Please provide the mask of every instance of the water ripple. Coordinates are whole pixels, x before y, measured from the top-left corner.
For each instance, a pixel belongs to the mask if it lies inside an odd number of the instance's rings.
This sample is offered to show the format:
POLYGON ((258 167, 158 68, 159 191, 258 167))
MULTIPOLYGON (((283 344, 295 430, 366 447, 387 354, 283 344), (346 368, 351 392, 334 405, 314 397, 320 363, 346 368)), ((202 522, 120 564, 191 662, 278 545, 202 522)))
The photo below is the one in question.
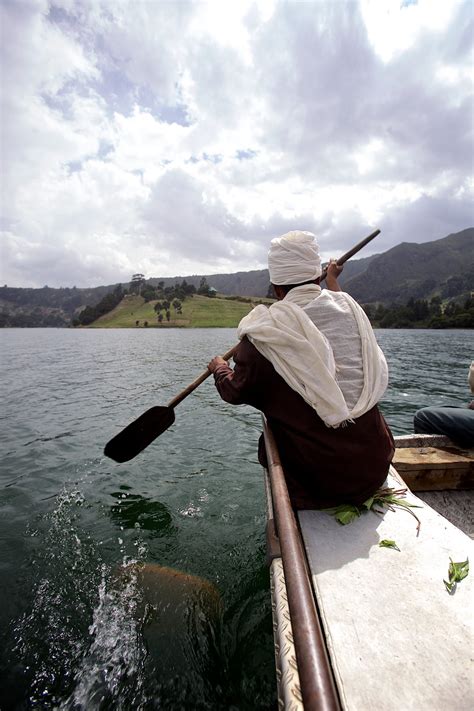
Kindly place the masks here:
MULTIPOLYGON (((235 341, 234 330, 139 330, 1 329, 2 385, 0 558, 3 586, 0 609, 1 672, 5 708, 98 708, 100 698, 108 708, 272 708, 275 703, 273 647, 267 570, 264 565, 264 491, 256 451, 261 422, 259 413, 246 406, 235 408, 221 402, 210 378, 176 409, 176 423, 135 459, 117 466, 102 455, 105 442, 153 404, 165 404, 203 371, 212 355, 225 352, 235 341), (145 565, 176 569, 217 584, 222 598, 222 634, 201 635, 199 656, 190 649, 173 672, 164 672, 171 636, 149 635, 148 618, 140 605, 141 593, 134 578, 121 579, 115 572, 134 559, 145 565)), ((391 379, 381 407, 395 435, 411 431, 415 409, 428 404, 462 404, 468 400, 467 371, 472 355, 472 331, 379 331, 376 335, 387 357, 391 379)), ((195 604, 190 598, 182 610, 180 633, 189 642, 197 637, 187 626, 195 604)), ((167 619, 160 596, 161 586, 156 586, 153 607, 160 620, 167 619)))

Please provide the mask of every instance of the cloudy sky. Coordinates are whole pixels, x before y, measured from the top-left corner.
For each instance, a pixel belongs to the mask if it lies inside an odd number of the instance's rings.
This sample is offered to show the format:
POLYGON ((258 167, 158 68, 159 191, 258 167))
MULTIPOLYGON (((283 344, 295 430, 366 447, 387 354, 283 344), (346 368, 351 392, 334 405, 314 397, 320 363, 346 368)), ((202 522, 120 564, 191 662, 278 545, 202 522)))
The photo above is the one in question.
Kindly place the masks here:
POLYGON ((299 0, 223 0, 204 2, 173 0, 0 0, 2 57, 1 160, 1 282, 13 286, 93 286, 128 280, 135 271, 151 277, 265 268, 269 239, 292 229, 309 229, 318 235, 324 257, 337 256, 378 226, 383 232, 364 256, 385 250, 402 241, 421 242, 438 238, 473 225, 472 72, 473 4, 468 0, 299 0))

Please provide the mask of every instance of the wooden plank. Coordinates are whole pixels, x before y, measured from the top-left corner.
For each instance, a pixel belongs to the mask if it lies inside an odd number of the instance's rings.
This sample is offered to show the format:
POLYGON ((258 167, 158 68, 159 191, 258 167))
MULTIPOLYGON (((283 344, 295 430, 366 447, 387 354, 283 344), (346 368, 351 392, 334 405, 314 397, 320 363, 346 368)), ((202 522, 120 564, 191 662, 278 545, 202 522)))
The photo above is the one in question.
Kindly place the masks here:
POLYGON ((429 446, 436 447, 457 447, 447 436, 443 435, 419 434, 412 434, 408 435, 400 435, 394 437, 396 448, 429 446))
MULTIPOLYGON (((474 558, 474 545, 467 536, 408 491, 407 500, 422 507, 415 510, 421 521, 420 534, 416 536, 416 521, 404 511, 389 511, 382 517, 369 512, 347 526, 341 526, 325 511, 301 511, 299 518, 310 567, 314 588, 343 705, 347 711, 375 708, 379 711, 445 711, 451 709, 467 711, 474 707, 472 675, 472 602, 474 594, 474 577, 472 573, 460 583, 454 595, 449 595, 444 585, 451 556, 456 562, 474 558), (401 551, 379 547, 381 539, 394 539, 401 551)), ((396 473, 388 478, 388 486, 399 487, 396 473)))
POLYGON ((414 491, 426 491, 456 489, 474 489, 474 459, 466 452, 450 449, 443 449, 432 447, 408 447, 400 449, 396 449, 393 464, 407 485, 414 491))
POLYGON ((420 471, 400 471, 400 475, 404 482, 411 490, 420 492, 427 491, 471 490, 474 488, 474 476, 472 470, 460 469, 448 469, 444 470, 440 469, 427 469, 420 471))
POLYGON ((449 450, 431 447, 411 447, 395 450, 393 464, 398 472, 428 469, 441 469, 445 470, 450 468, 471 470, 474 466, 474 462, 471 457, 459 451, 455 452, 449 450))

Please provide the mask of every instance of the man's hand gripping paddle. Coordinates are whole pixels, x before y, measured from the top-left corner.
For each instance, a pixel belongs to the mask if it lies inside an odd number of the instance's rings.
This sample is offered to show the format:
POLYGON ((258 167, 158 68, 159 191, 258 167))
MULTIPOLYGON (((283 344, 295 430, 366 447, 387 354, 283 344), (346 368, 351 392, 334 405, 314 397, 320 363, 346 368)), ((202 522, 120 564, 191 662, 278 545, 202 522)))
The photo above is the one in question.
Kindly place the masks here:
MULTIPOLYGON (((131 460, 147 447, 159 436, 171 426, 175 419, 174 408, 212 374, 207 368, 203 373, 165 406, 155 406, 149 409, 124 429, 106 444, 104 454, 119 463, 131 460)), ((337 260, 339 267, 379 234, 381 230, 376 230, 337 260)), ((223 360, 230 360, 237 345, 223 355, 223 360)), ((324 281, 328 270, 324 270, 319 281, 324 281)))

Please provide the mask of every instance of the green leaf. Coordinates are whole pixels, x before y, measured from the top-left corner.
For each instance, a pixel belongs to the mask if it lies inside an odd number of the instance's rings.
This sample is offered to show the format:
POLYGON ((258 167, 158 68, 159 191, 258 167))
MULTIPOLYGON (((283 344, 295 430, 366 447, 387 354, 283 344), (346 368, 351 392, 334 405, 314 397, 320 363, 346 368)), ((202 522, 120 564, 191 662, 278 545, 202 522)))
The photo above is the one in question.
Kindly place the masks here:
POLYGON ((402 507, 409 508, 422 508, 422 506, 411 503, 405 500, 400 497, 392 495, 383 495, 375 498, 376 503, 383 505, 387 505, 389 504, 402 507))
POLYGON ((361 510, 357 506, 350 504, 342 504, 334 508, 322 509, 335 517, 336 520, 342 525, 346 525, 350 523, 361 515, 361 510))
POLYGON ((454 563, 450 557, 450 563, 448 571, 449 578, 450 582, 459 582, 466 578, 469 572, 469 563, 468 558, 465 562, 454 563))
POLYGON ((379 542, 379 547, 380 547, 392 548, 398 551, 401 551, 394 540, 386 539, 384 539, 379 542))
POLYGON ((416 505, 406 501, 403 497, 407 494, 407 489, 402 489, 396 490, 389 487, 387 488, 377 490, 374 495, 374 501, 371 509, 377 511, 376 506, 385 507, 389 508, 391 510, 395 510, 397 507, 410 513, 417 520, 417 535, 418 535, 421 524, 420 520, 412 510, 414 508, 422 508, 422 506, 416 505))
POLYGON ((456 563, 450 557, 450 562, 448 572, 449 581, 443 580, 444 583, 447 590, 450 594, 454 594, 458 582, 460 582, 465 578, 466 578, 469 572, 469 561, 467 558, 466 561, 456 563))
POLYGON ((351 505, 344 506, 338 507, 334 513, 336 520, 342 525, 346 525, 350 523, 359 517, 360 517, 360 512, 358 508, 351 505))
POLYGON ((421 507, 403 500, 408 489, 402 489, 396 490, 392 488, 384 488, 376 491, 374 495, 370 497, 359 507, 351 504, 341 505, 335 508, 323 509, 334 516, 341 525, 347 525, 368 511, 373 511, 383 515, 384 512, 379 509, 387 507, 395 510, 391 507, 397 506, 402 508, 414 516, 418 523, 417 532, 420 526, 420 522, 418 518, 411 509, 421 507))
POLYGON ((445 580, 443 580, 444 583, 447 590, 450 594, 454 592, 456 585, 456 583, 454 582, 449 582, 445 580))

